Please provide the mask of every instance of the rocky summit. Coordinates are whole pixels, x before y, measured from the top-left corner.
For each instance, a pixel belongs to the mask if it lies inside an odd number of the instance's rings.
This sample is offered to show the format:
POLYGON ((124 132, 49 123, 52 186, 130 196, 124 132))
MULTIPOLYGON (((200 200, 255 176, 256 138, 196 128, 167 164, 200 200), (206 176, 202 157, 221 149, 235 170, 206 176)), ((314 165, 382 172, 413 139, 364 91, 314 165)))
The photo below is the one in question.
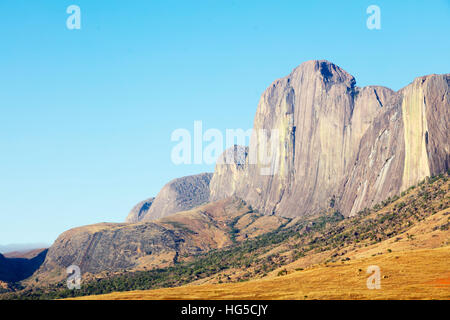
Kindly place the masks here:
POLYGON ((125 222, 151 221, 182 211, 188 210, 208 202, 210 192, 209 187, 210 181, 212 177, 212 173, 203 173, 200 174, 178 178, 171 181, 164 186, 155 198, 150 198, 139 203, 132 209, 125 222))
POLYGON ((264 214, 274 214, 287 217, 298 217, 319 212, 333 207, 346 216, 353 216, 359 211, 397 194, 426 177, 449 169, 449 92, 450 74, 430 75, 417 78, 410 84, 397 92, 380 86, 357 87, 354 77, 333 63, 322 60, 305 62, 293 70, 291 74, 272 83, 261 96, 254 121, 254 134, 251 139, 249 148, 235 148, 234 152, 241 153, 234 159, 242 159, 230 164, 219 161, 210 185, 212 201, 233 195, 243 199, 264 214), (276 131, 276 135, 258 133, 276 131), (256 155, 256 161, 251 161, 251 154, 256 155), (275 145, 273 150, 264 146, 275 145))

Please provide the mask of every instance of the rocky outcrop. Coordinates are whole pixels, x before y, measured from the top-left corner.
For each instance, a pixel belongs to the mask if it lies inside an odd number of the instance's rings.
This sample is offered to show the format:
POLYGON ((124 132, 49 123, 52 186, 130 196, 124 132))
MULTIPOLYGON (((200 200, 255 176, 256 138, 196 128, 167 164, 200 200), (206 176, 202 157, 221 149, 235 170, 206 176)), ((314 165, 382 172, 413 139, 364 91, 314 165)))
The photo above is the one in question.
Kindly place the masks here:
POLYGON ((140 202, 132 208, 125 221, 125 222, 130 223, 135 223, 141 221, 143 218, 148 212, 152 204, 155 199, 154 197, 147 199, 140 202))
POLYGON ((449 166, 449 75, 432 75, 415 79, 413 83, 398 92, 380 86, 357 87, 354 77, 329 61, 308 61, 298 67, 288 76, 272 83, 260 99, 254 122, 253 135, 248 149, 234 147, 245 159, 245 163, 218 163, 211 184, 211 201, 234 195, 241 198, 263 213, 292 217, 308 215, 334 207, 347 216, 396 194, 427 176, 447 170, 449 166))
POLYGON ((75 265, 79 266, 83 273, 97 273, 103 271, 115 271, 129 268, 138 264, 138 259, 147 256, 152 258, 146 264, 162 264, 163 258, 173 259, 181 239, 172 231, 154 223, 140 224, 121 224, 104 223, 72 229, 63 233, 50 248, 45 261, 39 273, 45 273, 75 265))
POLYGON ((208 203, 210 192, 209 186, 213 173, 202 173, 196 175, 188 176, 172 180, 163 187, 155 198, 150 198, 139 203, 133 208, 126 219, 126 222, 151 221, 182 211, 189 210, 203 204, 208 203))
POLYGON ((41 268, 33 277, 41 282, 52 282, 59 281, 67 277, 65 272, 66 268, 72 265, 78 265, 83 275, 113 272, 141 270, 164 267, 172 264, 182 256, 190 256, 194 254, 231 245, 235 241, 244 240, 275 229, 288 221, 284 218, 278 217, 268 217, 253 212, 242 200, 235 198, 228 198, 204 205, 191 210, 181 212, 150 222, 142 222, 133 224, 121 223, 104 223, 72 229, 61 234, 49 250, 45 261, 41 268))

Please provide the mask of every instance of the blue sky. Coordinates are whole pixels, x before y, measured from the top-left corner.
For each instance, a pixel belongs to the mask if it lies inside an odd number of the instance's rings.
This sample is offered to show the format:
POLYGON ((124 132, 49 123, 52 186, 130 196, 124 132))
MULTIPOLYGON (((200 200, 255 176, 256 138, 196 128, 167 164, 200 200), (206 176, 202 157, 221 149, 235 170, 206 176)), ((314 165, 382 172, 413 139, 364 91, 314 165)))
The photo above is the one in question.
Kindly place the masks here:
POLYGON ((355 76, 359 86, 377 84, 399 89, 420 75, 450 72, 450 1, 269 1, 235 0, 185 1, 43 0, 37 1, 3 0, 0 6, 0 244, 39 242, 52 243, 60 233, 72 227, 106 221, 121 222, 135 203, 156 194, 165 183, 176 177, 213 170, 211 165, 174 165, 171 161, 171 132, 178 128, 193 129, 194 120, 202 120, 204 129, 250 128, 260 95, 273 80, 286 75, 304 60, 328 59, 355 76), (76 3, 81 9, 81 30, 66 29, 66 7, 76 3), (381 30, 368 30, 366 8, 373 3, 381 8, 381 30))

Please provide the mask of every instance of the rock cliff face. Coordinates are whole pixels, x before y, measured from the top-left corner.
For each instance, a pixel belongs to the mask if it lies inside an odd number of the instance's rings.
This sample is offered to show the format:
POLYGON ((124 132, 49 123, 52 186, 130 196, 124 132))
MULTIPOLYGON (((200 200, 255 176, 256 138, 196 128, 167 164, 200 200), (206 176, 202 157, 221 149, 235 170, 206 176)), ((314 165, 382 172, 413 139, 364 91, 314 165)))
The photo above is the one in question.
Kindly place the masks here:
POLYGON ((140 221, 150 221, 165 217, 178 212, 192 209, 209 201, 209 196, 210 192, 209 185, 212 177, 212 173, 204 173, 175 179, 168 183, 161 189, 156 198, 150 198, 139 203, 133 208, 126 219, 126 222, 132 223, 140 221))
POLYGON ((449 89, 450 75, 431 75, 415 79, 411 84, 397 92, 380 86, 357 87, 354 77, 329 61, 308 61, 298 67, 288 76, 272 83, 260 99, 254 122, 254 132, 248 149, 235 147, 234 152, 240 154, 234 159, 242 159, 231 164, 218 162, 211 184, 211 201, 233 195, 241 198, 263 213, 292 217, 316 213, 332 206, 348 216, 398 193, 429 175, 449 170, 449 89))

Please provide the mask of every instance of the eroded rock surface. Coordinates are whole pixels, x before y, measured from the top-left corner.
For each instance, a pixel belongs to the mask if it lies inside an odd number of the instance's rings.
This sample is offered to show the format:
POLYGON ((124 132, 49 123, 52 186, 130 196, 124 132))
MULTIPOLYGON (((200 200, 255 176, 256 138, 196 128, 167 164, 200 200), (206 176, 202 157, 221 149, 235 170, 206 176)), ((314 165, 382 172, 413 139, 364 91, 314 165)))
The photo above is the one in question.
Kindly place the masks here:
POLYGON ((294 217, 315 213, 334 207, 348 216, 400 192, 431 174, 442 172, 449 169, 449 74, 420 77, 398 92, 379 86, 357 87, 354 77, 332 63, 322 60, 304 62, 288 76, 273 82, 261 96, 254 122, 254 131, 249 148, 241 153, 246 159, 244 165, 218 163, 211 184, 211 201, 234 195, 241 198, 263 213, 294 217), (274 150, 267 148, 272 142, 275 146, 274 150))

